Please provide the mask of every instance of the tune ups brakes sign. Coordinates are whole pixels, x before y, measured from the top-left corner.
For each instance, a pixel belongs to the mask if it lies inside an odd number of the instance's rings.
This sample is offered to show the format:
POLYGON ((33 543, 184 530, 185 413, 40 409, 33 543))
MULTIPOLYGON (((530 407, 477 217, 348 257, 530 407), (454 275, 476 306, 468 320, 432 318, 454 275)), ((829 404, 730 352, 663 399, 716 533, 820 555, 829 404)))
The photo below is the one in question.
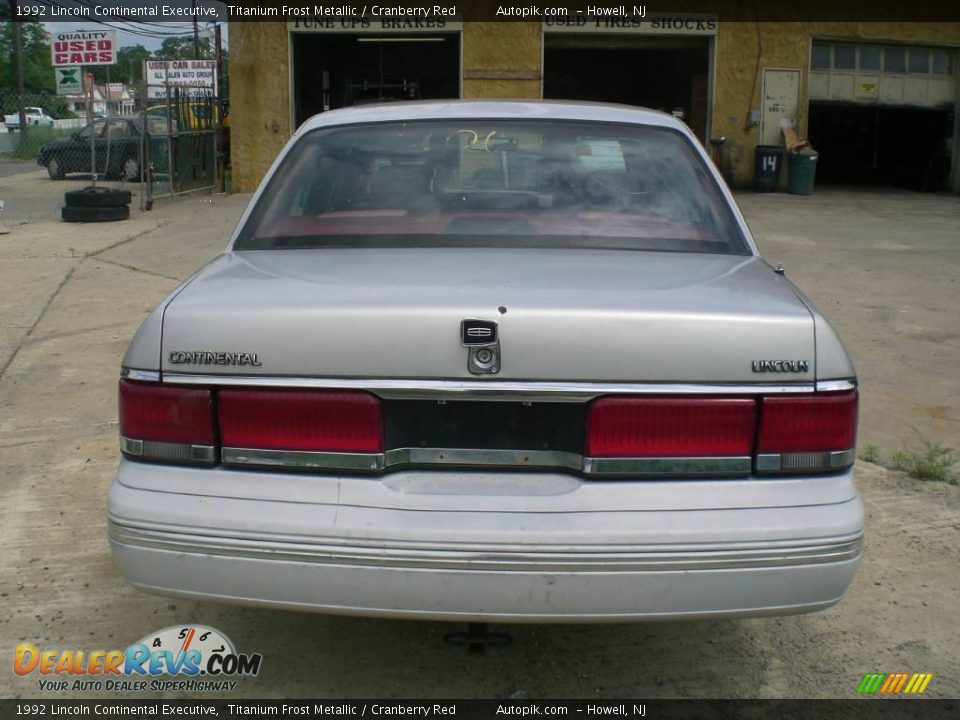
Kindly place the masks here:
POLYGON ((172 626, 151 634, 122 650, 73 650, 43 649, 32 643, 20 643, 15 647, 14 672, 19 676, 39 675, 38 686, 41 691, 233 691, 239 682, 234 678, 257 676, 262 662, 262 655, 237 653, 232 642, 220 631, 207 626, 191 625, 187 626, 172 626))

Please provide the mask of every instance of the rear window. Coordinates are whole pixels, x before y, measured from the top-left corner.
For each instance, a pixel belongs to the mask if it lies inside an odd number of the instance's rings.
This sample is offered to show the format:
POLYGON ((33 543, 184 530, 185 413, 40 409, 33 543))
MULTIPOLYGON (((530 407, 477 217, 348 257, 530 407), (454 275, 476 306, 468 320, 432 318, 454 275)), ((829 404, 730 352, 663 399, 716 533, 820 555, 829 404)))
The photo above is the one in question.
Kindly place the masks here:
POLYGON ((316 130, 300 139, 275 173, 240 234, 235 250, 339 247, 449 247, 460 246, 600 248, 749 254, 749 249, 722 194, 688 141, 681 134, 665 129, 597 123, 483 120, 462 120, 367 124, 316 130))

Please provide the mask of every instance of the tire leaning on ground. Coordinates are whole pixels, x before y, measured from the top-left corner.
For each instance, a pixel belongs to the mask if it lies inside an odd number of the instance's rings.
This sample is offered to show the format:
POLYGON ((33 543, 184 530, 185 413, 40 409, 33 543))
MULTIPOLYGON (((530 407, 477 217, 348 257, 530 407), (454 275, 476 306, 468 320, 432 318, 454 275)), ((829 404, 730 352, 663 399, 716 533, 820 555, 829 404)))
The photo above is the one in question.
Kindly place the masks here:
POLYGON ((130 205, 133 196, 129 190, 121 190, 105 187, 89 187, 79 190, 66 192, 64 196, 66 208, 108 208, 130 205))
POLYGON ((67 222, 87 222, 85 223, 116 221, 129 219, 129 207, 125 205, 121 206, 104 207, 64 206, 61 211, 63 220, 67 222))

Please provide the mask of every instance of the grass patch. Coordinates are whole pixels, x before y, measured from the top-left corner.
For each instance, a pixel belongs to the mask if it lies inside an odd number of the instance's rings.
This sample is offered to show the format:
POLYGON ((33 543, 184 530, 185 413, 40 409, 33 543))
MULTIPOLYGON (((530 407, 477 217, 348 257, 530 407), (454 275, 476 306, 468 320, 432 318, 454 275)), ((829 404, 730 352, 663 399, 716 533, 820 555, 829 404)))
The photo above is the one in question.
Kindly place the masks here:
POLYGON ((895 453, 892 458, 892 468, 906 472, 911 476, 922 480, 944 482, 955 485, 960 484, 960 480, 953 471, 956 462, 953 449, 944 447, 939 443, 924 441, 922 450, 906 450, 895 453))
POLYGON ((864 460, 864 461, 876 464, 882 464, 883 460, 879 449, 876 445, 868 444, 863 447, 860 453, 860 459, 864 460))
POLYGON ((58 130, 47 126, 36 126, 31 128, 25 133, 16 131, 12 150, 6 155, 11 158, 21 160, 35 159, 41 146, 48 142, 68 138, 79 129, 62 129, 58 130))

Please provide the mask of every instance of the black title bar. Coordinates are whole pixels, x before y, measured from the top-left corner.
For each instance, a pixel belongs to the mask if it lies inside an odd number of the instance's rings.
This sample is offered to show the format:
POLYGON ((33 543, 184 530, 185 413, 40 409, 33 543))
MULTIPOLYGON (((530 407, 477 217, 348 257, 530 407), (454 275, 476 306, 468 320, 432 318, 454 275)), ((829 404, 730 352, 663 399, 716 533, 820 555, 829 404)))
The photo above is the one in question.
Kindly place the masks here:
POLYGON ((460 21, 507 22, 567 19, 614 22, 658 16, 711 15, 722 21, 833 21, 960 22, 960 3, 941 0, 845 0, 841 2, 824 2, 820 0, 675 0, 671 2, 630 3, 563 1, 498 2, 494 0, 394 0, 358 2, 287 0, 283 2, 240 0, 219 1, 207 0, 11 0, 8 7, 0 6, 13 20, 85 23, 98 22, 182 22, 196 20, 204 22, 289 22, 299 20, 455 19, 460 21))

